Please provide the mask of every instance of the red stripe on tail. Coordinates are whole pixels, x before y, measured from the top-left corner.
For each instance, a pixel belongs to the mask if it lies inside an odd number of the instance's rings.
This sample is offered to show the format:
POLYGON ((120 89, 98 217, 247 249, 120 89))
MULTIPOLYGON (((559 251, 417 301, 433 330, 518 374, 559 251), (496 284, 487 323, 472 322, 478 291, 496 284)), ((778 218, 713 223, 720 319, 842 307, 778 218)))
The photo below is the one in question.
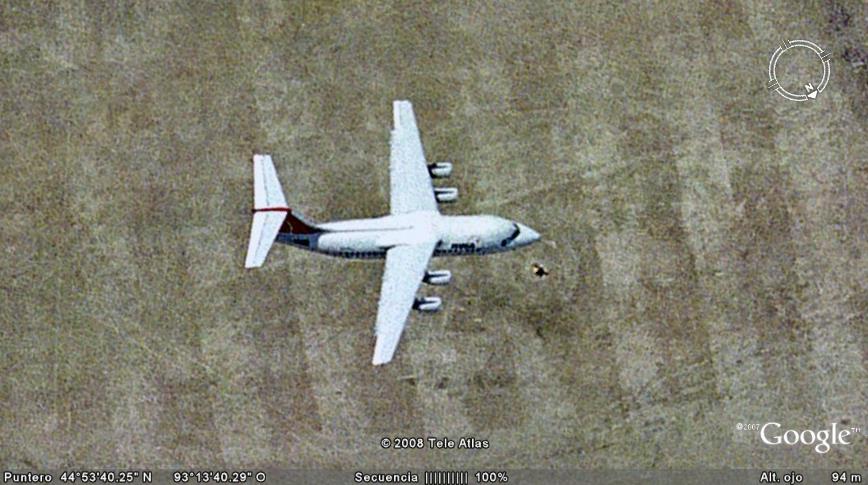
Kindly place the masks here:
POLYGON ((281 233, 305 234, 309 234, 321 232, 321 231, 293 215, 291 209, 287 207, 266 207, 262 208, 255 208, 251 211, 254 213, 259 212, 286 212, 287 215, 279 231, 281 233))
POLYGON ((291 212, 291 209, 287 207, 267 207, 263 208, 256 208, 252 209, 253 214, 254 213, 259 212, 291 212))
POLYGON ((298 234, 311 234, 321 232, 321 231, 311 226, 302 220, 294 216, 291 210, 289 210, 279 232, 298 234))

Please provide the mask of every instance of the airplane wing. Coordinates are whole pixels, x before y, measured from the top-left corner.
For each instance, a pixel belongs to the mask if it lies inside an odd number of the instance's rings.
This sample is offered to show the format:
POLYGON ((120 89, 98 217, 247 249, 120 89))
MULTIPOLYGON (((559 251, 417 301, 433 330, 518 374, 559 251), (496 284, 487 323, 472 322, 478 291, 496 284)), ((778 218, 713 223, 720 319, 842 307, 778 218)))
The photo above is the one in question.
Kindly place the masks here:
POLYGON ((385 364, 392 360, 417 292, 426 270, 428 262, 433 252, 436 242, 421 242, 416 244, 396 246, 387 251, 385 269, 381 288, 376 326, 376 341, 373 359, 373 365, 385 364))
POLYGON ((390 200, 392 215, 424 210, 429 211, 437 211, 438 207, 433 192, 433 187, 424 154, 412 106, 409 101, 394 101, 393 106, 394 128, 391 133, 391 145, 390 168, 391 189, 390 200))

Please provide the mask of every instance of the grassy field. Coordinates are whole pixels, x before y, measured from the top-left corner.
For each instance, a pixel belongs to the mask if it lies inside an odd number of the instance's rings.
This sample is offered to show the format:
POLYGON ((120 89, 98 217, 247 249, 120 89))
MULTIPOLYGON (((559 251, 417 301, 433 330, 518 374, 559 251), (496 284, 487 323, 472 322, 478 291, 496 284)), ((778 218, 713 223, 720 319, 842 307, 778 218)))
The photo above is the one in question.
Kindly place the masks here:
MULTIPOLYGON (((868 428, 868 163, 868 8, 863 1, 733 2, 474 2, 423 4, 234 2, 210 6, 196 2, 3 2, 0 6, 0 368, 0 463, 3 467, 112 466, 270 466, 300 468, 493 466, 570 468, 866 466, 865 439, 820 456, 806 447, 765 447, 754 432, 736 432, 736 423, 781 422, 785 427, 822 429, 833 422, 868 428), (447 213, 493 213, 525 222, 541 232, 545 241, 519 252, 489 257, 434 260, 432 267, 453 269, 453 285, 431 292, 444 298, 443 312, 412 316, 393 365, 370 366, 381 262, 345 261, 276 246, 263 270, 243 270, 252 201, 251 155, 272 152, 291 206, 316 221, 386 214, 392 99, 413 100, 429 160, 454 159, 461 198, 447 213), (831 83, 814 102, 793 103, 765 90, 768 57, 784 39, 808 39, 833 51, 831 83), (382 436, 472 436, 491 441, 488 451, 382 451, 382 436), (552 273, 539 280, 529 268, 543 263, 552 273)), ((794 56, 781 59, 779 78, 791 92, 819 76, 819 61, 794 56)))

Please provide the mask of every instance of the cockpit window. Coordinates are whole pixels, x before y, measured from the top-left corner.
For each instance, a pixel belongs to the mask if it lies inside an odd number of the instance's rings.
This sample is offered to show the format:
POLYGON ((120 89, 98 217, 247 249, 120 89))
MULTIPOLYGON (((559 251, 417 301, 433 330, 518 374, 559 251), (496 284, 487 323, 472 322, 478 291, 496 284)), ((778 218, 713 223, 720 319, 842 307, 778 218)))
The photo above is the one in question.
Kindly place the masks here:
POLYGON ((520 232, 519 226, 516 224, 514 224, 514 230, 512 234, 506 238, 501 241, 501 246, 504 247, 506 246, 514 240, 519 236, 520 232))

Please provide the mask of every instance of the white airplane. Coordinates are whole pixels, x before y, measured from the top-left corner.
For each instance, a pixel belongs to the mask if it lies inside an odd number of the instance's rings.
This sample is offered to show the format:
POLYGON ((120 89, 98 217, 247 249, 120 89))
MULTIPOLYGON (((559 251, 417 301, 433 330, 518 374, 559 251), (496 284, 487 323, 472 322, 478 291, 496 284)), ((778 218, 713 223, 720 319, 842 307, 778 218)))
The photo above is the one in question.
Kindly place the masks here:
POLYGON ((540 234, 520 223, 490 215, 456 216, 440 215, 437 202, 451 202, 457 199, 457 188, 433 187, 431 178, 443 178, 451 175, 452 165, 444 162, 427 165, 412 107, 410 101, 394 101, 394 114, 394 128, 391 134, 390 176, 391 186, 390 215, 376 218, 348 220, 319 224, 307 223, 287 206, 271 157, 267 155, 254 155, 254 213, 245 267, 252 268, 262 265, 274 241, 292 245, 308 250, 348 258, 386 258, 385 270, 380 293, 373 364, 380 365, 392 360, 411 308, 425 312, 438 311, 442 300, 437 297, 415 298, 421 282, 433 285, 449 284, 451 273, 447 270, 427 270, 429 259, 433 256, 454 256, 503 252, 529 245, 540 239, 540 234))

